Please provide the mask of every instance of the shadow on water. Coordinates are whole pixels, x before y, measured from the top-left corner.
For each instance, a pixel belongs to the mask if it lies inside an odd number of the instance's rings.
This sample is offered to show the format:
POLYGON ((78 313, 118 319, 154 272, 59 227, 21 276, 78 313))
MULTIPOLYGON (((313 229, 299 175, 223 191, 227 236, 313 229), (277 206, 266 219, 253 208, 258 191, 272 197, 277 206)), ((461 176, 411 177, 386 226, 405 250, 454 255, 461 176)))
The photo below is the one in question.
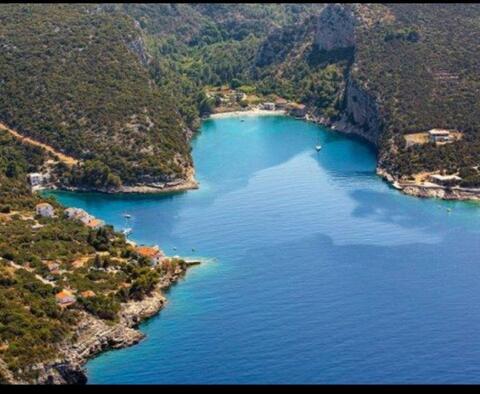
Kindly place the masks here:
MULTIPOLYGON (((318 126, 285 118, 253 118, 207 121, 193 143, 195 164, 202 187, 198 191, 166 196, 71 195, 71 201, 95 212, 119 221, 123 212, 131 209, 141 225, 134 237, 186 249, 193 244, 221 260, 207 281, 192 274, 182 286, 172 288, 169 307, 143 327, 148 337, 137 346, 110 353, 88 364, 93 383, 371 383, 435 381, 475 381, 480 374, 478 359, 480 352, 480 303, 478 257, 480 253, 480 234, 474 230, 479 218, 464 226, 473 209, 462 203, 448 216, 443 202, 420 200, 390 189, 374 175, 375 157, 370 147, 342 135, 322 131, 318 126), (313 149, 318 140, 325 148, 317 155, 313 149)), ((68 204, 68 194, 61 199, 68 204)))
POLYGON ((379 191, 368 189, 358 189, 351 191, 350 195, 357 204, 351 215, 358 218, 374 217, 378 221, 400 225, 405 228, 421 228, 432 234, 437 232, 454 231, 458 228, 467 229, 474 232, 479 232, 478 221, 480 212, 478 204, 473 202, 451 201, 430 198, 424 199, 413 196, 406 195, 384 183, 384 191, 379 191))
POLYGON ((215 183, 215 187, 221 187, 221 192, 230 192, 246 186, 250 178, 256 173, 271 167, 281 165, 300 153, 313 148, 318 134, 318 127, 303 121, 280 116, 267 116, 263 117, 245 117, 245 121, 240 123, 237 118, 228 118, 204 122, 201 133, 194 142, 194 161, 199 174, 205 174, 203 179, 209 183, 215 183), (209 138, 210 134, 215 134, 215 138, 209 138))

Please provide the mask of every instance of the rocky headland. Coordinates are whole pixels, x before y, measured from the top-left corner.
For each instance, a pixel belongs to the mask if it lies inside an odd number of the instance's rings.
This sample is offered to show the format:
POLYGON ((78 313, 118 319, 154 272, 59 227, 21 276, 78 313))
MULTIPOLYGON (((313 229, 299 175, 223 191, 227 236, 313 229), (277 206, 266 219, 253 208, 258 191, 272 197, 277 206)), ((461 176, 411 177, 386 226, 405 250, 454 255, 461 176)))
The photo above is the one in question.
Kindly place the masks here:
POLYGON ((141 322, 155 315, 163 308, 167 301, 163 292, 184 276, 188 267, 199 262, 193 262, 182 265, 178 265, 175 271, 163 277, 154 290, 141 301, 132 301, 122 304, 118 321, 114 323, 109 323, 82 311, 73 336, 75 340, 68 339, 58 346, 58 358, 48 362, 31 365, 28 371, 23 371, 25 375, 32 376, 28 381, 18 380, 0 361, 0 371, 9 384, 86 384, 88 379, 83 366, 88 360, 102 352, 107 350, 124 348, 136 344, 146 336, 136 328, 141 322))

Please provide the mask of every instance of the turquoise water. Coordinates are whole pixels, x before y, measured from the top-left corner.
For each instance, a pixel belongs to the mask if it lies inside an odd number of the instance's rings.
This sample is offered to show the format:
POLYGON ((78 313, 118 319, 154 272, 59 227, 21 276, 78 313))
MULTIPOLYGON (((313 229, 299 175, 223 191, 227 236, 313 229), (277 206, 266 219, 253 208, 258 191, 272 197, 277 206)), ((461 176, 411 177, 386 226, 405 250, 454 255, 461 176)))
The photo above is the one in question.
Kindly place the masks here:
POLYGON ((206 120, 192 147, 200 189, 168 196, 116 196, 80 193, 54 193, 63 204, 83 208, 121 229, 124 225, 123 212, 132 214, 133 241, 160 245, 167 253, 212 258, 210 262, 191 269, 185 279, 169 291, 167 308, 140 327, 148 337, 135 347, 104 353, 87 364, 89 383, 413 383, 480 382, 480 210, 476 204, 422 199, 402 195, 375 176, 375 154, 368 145, 305 122, 284 117, 272 116, 206 120), (324 149, 318 154, 313 147, 320 141, 324 149))

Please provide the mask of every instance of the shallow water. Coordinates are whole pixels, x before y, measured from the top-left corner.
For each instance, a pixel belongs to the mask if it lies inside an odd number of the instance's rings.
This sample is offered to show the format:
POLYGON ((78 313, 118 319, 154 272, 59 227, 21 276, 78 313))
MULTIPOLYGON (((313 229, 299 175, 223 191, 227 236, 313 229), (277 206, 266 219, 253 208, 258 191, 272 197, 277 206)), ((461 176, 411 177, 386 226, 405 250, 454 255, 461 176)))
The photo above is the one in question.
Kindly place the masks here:
POLYGON ((368 145, 306 122, 279 116, 207 120, 193 143, 193 156, 201 189, 167 196, 106 195, 89 193, 54 193, 63 204, 83 208, 121 229, 124 225, 123 213, 131 213, 132 241, 158 245, 169 254, 209 257, 215 260, 191 269, 185 279, 169 291, 167 308, 140 327, 148 337, 135 347, 104 353, 87 364, 89 383, 413 383, 480 382, 480 231, 480 211, 477 204, 419 199, 403 195, 375 176, 375 153, 368 145), (320 142, 324 148, 318 154, 313 147, 320 142))

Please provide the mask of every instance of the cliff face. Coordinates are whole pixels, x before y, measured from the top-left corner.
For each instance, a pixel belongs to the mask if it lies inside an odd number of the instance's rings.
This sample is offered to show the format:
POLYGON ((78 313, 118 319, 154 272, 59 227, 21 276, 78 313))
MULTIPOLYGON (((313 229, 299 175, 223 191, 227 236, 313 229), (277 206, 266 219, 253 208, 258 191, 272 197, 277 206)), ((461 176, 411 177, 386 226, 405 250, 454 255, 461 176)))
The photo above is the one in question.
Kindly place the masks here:
MULTIPOLYGON (((343 108, 342 115, 340 120, 332 123, 337 130, 356 134, 366 139, 378 147, 381 130, 377 105, 374 98, 367 94, 351 76, 350 70, 355 64, 353 60, 353 65, 350 66, 345 76, 346 80, 346 88, 344 92, 343 108)), ((357 19, 350 6, 346 6, 338 4, 329 4, 322 11, 317 19, 314 45, 316 46, 317 50, 323 51, 327 56, 334 58, 336 53, 343 50, 350 49, 355 54, 357 19)))
POLYGON ((374 99, 358 86, 358 84, 349 76, 347 84, 345 100, 345 106, 344 113, 348 122, 356 126, 356 133, 360 135, 378 147, 378 144, 381 132, 381 127, 378 112, 377 104, 374 99))
POLYGON ((151 57, 149 53, 147 52, 143 37, 139 36, 127 43, 128 48, 134 53, 142 64, 142 65, 147 66, 151 61, 151 57))
POLYGON ((315 39, 315 44, 319 50, 331 51, 332 50, 353 47, 355 46, 355 18, 353 12, 348 8, 339 4, 329 4, 323 9, 318 18, 315 39))

